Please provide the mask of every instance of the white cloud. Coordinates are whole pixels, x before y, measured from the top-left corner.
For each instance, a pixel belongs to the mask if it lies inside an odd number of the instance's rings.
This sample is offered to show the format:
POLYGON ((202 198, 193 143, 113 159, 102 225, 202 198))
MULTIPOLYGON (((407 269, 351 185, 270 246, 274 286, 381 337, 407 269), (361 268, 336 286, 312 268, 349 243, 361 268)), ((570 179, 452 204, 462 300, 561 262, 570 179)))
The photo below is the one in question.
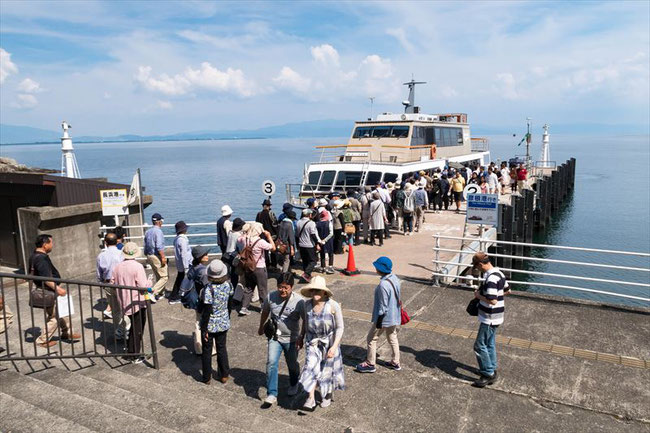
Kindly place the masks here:
POLYGON ((414 45, 409 41, 403 28, 390 28, 386 30, 386 34, 395 37, 402 47, 410 53, 414 52, 414 45))
POLYGON ((457 90, 453 87, 447 84, 443 85, 440 91, 440 94, 445 98, 450 99, 455 98, 459 95, 458 94, 457 90))
POLYGON ((173 108, 173 104, 169 101, 158 100, 157 103, 157 107, 164 110, 170 110, 173 108))
POLYGON ((332 46, 328 44, 323 44, 319 46, 312 46, 310 50, 313 58, 316 62, 320 63, 326 66, 333 66, 340 67, 340 58, 338 53, 336 49, 332 46))
POLYGON ((38 100, 34 95, 30 94, 17 94, 17 101, 12 104, 14 107, 28 109, 36 107, 38 104, 38 100))
POLYGON ((0 48, 0 84, 2 84, 9 75, 18 73, 18 69, 16 65, 11 61, 11 54, 4 50, 5 49, 0 48))
POLYGON ((311 80, 302 76, 288 66, 284 66, 277 77, 276 76, 273 80, 278 87, 301 93, 307 93, 311 87, 311 80))
POLYGON ((221 93, 231 93, 239 96, 246 97, 254 95, 254 83, 246 79, 242 70, 229 68, 225 71, 221 71, 207 62, 203 62, 198 70, 189 67, 181 74, 177 74, 172 77, 166 74, 162 74, 157 77, 151 76, 152 68, 148 66, 140 66, 134 79, 147 89, 155 93, 161 93, 170 96, 184 95, 195 90, 208 90, 221 93))
POLYGON ((517 84, 515 79, 512 73, 498 73, 496 76, 496 81, 495 88, 498 93, 505 99, 514 100, 519 99, 520 95, 516 88, 517 84))
POLYGON ((35 93, 40 93, 43 89, 41 88, 39 83, 29 78, 26 78, 20 82, 17 88, 19 92, 32 94, 35 93))

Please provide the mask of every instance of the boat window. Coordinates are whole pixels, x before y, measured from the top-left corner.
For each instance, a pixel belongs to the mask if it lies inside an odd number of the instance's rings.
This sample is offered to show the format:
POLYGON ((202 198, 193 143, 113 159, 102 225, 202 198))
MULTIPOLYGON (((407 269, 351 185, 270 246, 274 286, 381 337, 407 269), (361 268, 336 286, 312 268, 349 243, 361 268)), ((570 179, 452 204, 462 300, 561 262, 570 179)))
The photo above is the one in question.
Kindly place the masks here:
POLYGON ((411 141, 411 146, 424 145, 429 145, 434 143, 434 127, 414 127, 414 129, 411 141))
POLYGON ((358 187, 361 182, 361 172, 357 171, 342 171, 338 173, 336 184, 337 187, 358 187))
POLYGON ((371 171, 367 173, 367 175, 365 185, 375 185, 380 182, 382 176, 382 172, 371 171))
POLYGON ((372 131, 372 127, 357 127, 353 135, 353 138, 359 138, 370 137, 370 135, 372 131))
POLYGON ((378 137, 378 138, 382 137, 386 137, 390 135, 391 127, 392 126, 375 126, 373 129, 372 133, 372 137, 378 137))
POLYGON ((409 131, 409 126, 399 125, 380 125, 376 126, 364 126, 356 128, 353 134, 353 138, 366 138, 370 137, 381 138, 383 137, 400 138, 408 137, 409 131))
POLYGON ((400 138, 404 138, 408 136, 409 130, 409 126, 393 126, 390 135, 391 137, 400 138))
POLYGON ((398 174, 394 173, 385 173, 383 179, 383 181, 386 183, 391 182, 395 183, 398 177, 398 174))
POLYGON ((463 134, 461 128, 436 128, 435 133, 435 141, 438 147, 461 146, 463 145, 463 134))
POLYGON ((336 172, 334 171, 324 171, 322 176, 320 180, 319 189, 325 189, 329 190, 330 188, 333 183, 336 172))
POLYGON ((308 185, 313 188, 316 188, 321 175, 321 171, 311 171, 313 172, 309 172, 308 179, 308 185))

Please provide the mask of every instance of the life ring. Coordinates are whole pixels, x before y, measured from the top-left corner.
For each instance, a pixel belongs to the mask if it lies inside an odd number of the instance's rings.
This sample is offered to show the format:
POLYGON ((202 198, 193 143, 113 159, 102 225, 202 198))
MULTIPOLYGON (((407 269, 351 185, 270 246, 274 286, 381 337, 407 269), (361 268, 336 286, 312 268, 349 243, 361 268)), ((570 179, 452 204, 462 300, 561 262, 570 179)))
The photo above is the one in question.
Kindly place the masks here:
POLYGON ((430 150, 430 159, 434 160, 435 158, 436 160, 437 148, 435 144, 434 144, 432 144, 430 150))

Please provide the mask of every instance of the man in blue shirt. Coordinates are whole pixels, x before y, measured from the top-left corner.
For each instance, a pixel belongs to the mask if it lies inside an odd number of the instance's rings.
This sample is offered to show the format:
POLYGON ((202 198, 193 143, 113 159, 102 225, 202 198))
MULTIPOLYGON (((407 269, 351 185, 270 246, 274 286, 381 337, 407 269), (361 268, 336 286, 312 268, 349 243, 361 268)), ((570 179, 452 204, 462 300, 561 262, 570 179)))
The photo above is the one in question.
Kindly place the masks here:
POLYGON ((388 257, 382 256, 372 263, 381 278, 374 292, 374 301, 372 317, 372 325, 367 337, 367 356, 364 362, 356 366, 356 371, 364 373, 374 373, 376 369, 376 356, 377 342, 381 334, 385 333, 392 352, 392 360, 384 365, 395 371, 401 370, 399 344, 397 336, 398 328, 401 324, 401 310, 399 302, 401 294, 401 285, 399 279, 392 272, 392 262, 388 257))
POLYGON ((154 303, 161 298, 164 294, 168 277, 167 260, 165 256, 165 249, 164 236, 161 228, 164 221, 162 216, 158 213, 154 213, 152 217, 153 227, 148 230, 145 234, 144 241, 144 253, 147 259, 147 263, 150 265, 156 278, 156 281, 152 288, 154 295, 153 301, 154 303))
MULTIPOLYGON (((117 247, 118 236, 114 233, 107 233, 104 238, 105 249, 98 255, 96 263, 96 270, 97 280, 102 283, 110 283, 113 269, 116 265, 124 260, 122 253, 117 247)), ((124 340, 129 327, 129 321, 128 317, 123 316, 120 305, 116 297, 115 289, 106 289, 108 305, 103 313, 104 316, 113 320, 114 327, 114 331, 116 339, 124 340)))
POLYGON ((175 225, 176 237, 174 240, 174 246, 175 262, 177 271, 177 275, 173 287, 172 291, 169 297, 169 304, 177 304, 181 302, 179 292, 181 284, 192 263, 191 247, 189 245, 189 240, 186 234, 188 229, 187 224, 183 221, 178 221, 175 225))

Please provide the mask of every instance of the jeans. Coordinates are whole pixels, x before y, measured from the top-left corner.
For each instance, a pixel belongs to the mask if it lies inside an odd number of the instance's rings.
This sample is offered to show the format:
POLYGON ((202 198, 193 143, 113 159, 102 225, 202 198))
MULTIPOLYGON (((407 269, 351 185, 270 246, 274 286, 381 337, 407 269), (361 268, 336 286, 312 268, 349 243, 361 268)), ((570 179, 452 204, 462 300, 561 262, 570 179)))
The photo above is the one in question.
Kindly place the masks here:
POLYGON ((403 229, 404 233, 409 232, 413 232, 413 213, 405 212, 403 214, 403 229))
POLYGON ((498 326, 493 326, 481 323, 478 332, 474 346, 474 350, 476 355, 480 374, 486 376, 492 376, 497 368, 497 356, 495 344, 495 339, 498 326))
POLYGON ((270 339, 268 342, 267 363, 266 367, 267 383, 267 395, 272 395, 277 397, 278 393, 278 366, 281 354, 284 352, 285 359, 289 371, 290 385, 295 386, 298 382, 300 374, 300 370, 298 360, 298 352, 295 343, 283 343, 270 339))

